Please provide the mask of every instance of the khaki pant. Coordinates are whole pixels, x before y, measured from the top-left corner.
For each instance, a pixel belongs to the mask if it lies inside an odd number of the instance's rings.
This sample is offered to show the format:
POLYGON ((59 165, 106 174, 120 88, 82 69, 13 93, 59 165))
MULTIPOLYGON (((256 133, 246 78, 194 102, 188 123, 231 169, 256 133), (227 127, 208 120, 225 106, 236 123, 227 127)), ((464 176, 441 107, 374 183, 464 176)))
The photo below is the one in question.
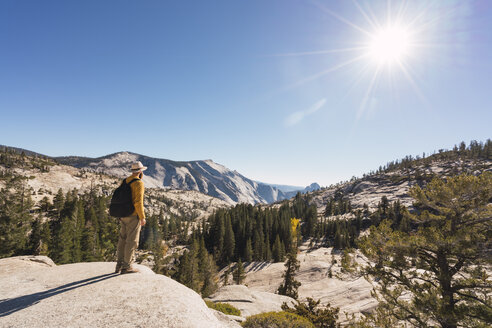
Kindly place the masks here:
POLYGON ((140 222, 137 216, 131 216, 127 217, 120 218, 121 227, 119 235, 119 238, 117 250, 117 260, 122 269, 128 269, 135 259, 133 259, 135 250, 138 246, 141 227, 140 222))

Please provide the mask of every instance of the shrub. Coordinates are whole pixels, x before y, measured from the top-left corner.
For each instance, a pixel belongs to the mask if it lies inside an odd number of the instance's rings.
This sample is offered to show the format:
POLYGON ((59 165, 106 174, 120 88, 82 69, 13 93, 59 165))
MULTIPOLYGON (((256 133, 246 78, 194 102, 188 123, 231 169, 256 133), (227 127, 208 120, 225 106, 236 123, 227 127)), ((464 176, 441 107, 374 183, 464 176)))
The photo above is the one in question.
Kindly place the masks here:
POLYGON ((332 308, 329 304, 325 306, 320 306, 320 300, 315 300, 311 298, 307 298, 307 303, 299 303, 294 306, 294 308, 291 308, 285 303, 282 304, 282 310, 287 312, 296 314, 302 317, 307 319, 314 324, 315 327, 320 328, 336 328, 340 326, 337 322, 338 318, 339 308, 332 308))
POLYGON ((233 306, 227 303, 215 303, 211 301, 205 301, 208 307, 221 312, 225 314, 230 315, 241 316, 241 311, 233 306))
POLYGON ((247 318, 248 319, 241 324, 245 328, 315 328, 315 326, 307 319, 292 313, 284 312, 268 312, 251 316, 247 318))

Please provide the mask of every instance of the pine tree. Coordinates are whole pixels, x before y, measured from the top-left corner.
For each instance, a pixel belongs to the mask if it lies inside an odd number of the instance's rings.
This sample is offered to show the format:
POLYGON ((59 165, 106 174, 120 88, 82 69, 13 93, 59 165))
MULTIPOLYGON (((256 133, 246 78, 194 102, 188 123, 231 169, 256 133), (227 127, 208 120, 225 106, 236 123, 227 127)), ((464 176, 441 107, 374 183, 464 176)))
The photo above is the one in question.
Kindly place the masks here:
POLYGON ((276 237, 272 253, 274 262, 283 262, 285 257, 285 248, 280 240, 279 236, 277 234, 277 237, 276 237))
POLYGON ((314 327, 321 328, 339 328, 341 324, 337 324, 339 308, 334 308, 330 306, 330 304, 320 307, 320 300, 315 300, 308 297, 305 303, 298 302, 292 309, 287 303, 283 303, 281 307, 283 311, 284 311, 296 314, 307 319, 314 324, 314 327))
POLYGON ((419 227, 409 233, 392 230, 390 220, 383 221, 379 227, 371 227, 370 233, 361 244, 361 251, 375 264, 365 267, 365 273, 379 278, 379 287, 374 295, 379 298, 380 304, 374 314, 369 316, 372 325, 379 326, 384 322, 394 322, 403 321, 417 327, 428 327, 431 322, 439 327, 447 328, 466 327, 484 327, 491 323, 492 315, 490 301, 490 293, 492 289, 492 281, 486 271, 491 265, 490 257, 485 255, 490 250, 492 230, 492 209, 489 202, 492 197, 492 173, 486 172, 478 177, 464 175, 450 178, 446 181, 435 179, 423 189, 417 186, 411 189, 409 193, 415 200, 416 214, 406 214, 411 223, 419 227))
POLYGON ((217 272, 217 268, 214 261, 212 256, 206 253, 201 269, 202 273, 202 282, 201 293, 202 297, 207 297, 214 293, 218 288, 216 280, 217 272))
POLYGON ((43 255, 48 256, 49 254, 49 250, 51 246, 51 234, 50 227, 48 222, 46 222, 42 224, 41 229, 41 237, 39 251, 39 255, 43 255))
POLYGON ((337 249, 342 249, 343 247, 343 243, 342 236, 340 232, 340 228, 338 224, 338 227, 335 233, 334 242, 334 248, 337 249))
POLYGON ((55 243, 53 247, 50 251, 50 257, 57 263, 64 264, 72 262, 73 235, 74 228, 73 225, 73 221, 67 217, 63 217, 59 223, 59 229, 56 235, 56 239, 55 243))
POLYGON ((34 220, 31 225, 31 232, 29 236, 29 240, 28 247, 29 253, 35 255, 39 255, 41 251, 41 241, 42 225, 39 218, 35 220, 34 220))
POLYGON ((263 240, 260 234, 257 230, 255 233, 254 242, 253 255, 253 259, 256 261, 262 261, 263 259, 263 240))
POLYGON ((263 259, 267 261, 270 261, 272 257, 272 254, 270 246, 270 242, 269 237, 267 232, 266 237, 266 239, 264 245, 264 252, 263 259))
POLYGON ((82 251, 81 242, 83 234, 85 227, 85 217, 83 203, 81 200, 77 199, 76 202, 75 209, 72 215, 73 223, 73 230, 72 241, 73 239, 72 249, 71 262, 80 262, 82 259, 82 251))
POLYGON ((324 213, 325 217, 328 217, 332 215, 333 213, 333 198, 330 197, 325 208, 325 212, 324 213))
POLYGON ((223 280, 223 286, 225 286, 229 284, 229 277, 232 271, 232 267, 228 266, 226 270, 224 271, 223 280))
POLYGON ((231 260, 232 260, 234 256, 235 246, 235 239, 234 232, 232 228, 231 219, 227 216, 225 223, 225 224, 224 246, 222 255, 223 263, 227 263, 231 260))
POLYGON ((81 253, 83 262, 88 262, 95 261, 99 259, 97 249, 97 236, 95 231, 89 222, 83 230, 81 241, 81 253))
POLYGON ((64 207, 65 203, 65 198, 63 192, 64 191, 60 188, 55 196, 53 200, 53 205, 55 209, 56 213, 56 218, 60 219, 61 217, 61 212, 64 207))
POLYGON ((189 251, 185 251, 183 255, 181 256, 177 271, 175 276, 177 281, 194 290, 200 293, 200 279, 198 267, 197 250, 198 252, 198 242, 195 240, 192 244, 189 251))
POLYGON ((47 213, 51 210, 53 206, 50 201, 48 197, 46 196, 45 196, 40 200, 39 205, 40 212, 41 211, 47 213))
POLYGON ((244 258, 246 262, 251 262, 252 260, 252 252, 251 239, 248 238, 246 244, 244 254, 244 258))
POLYGON ((243 264, 240 258, 239 261, 237 263, 236 268, 233 274, 234 282, 238 285, 240 285, 245 278, 245 272, 243 264))
POLYGON ((139 244, 143 246, 141 248, 149 250, 156 248, 156 245, 159 245, 162 239, 158 222, 158 217, 152 214, 148 219, 146 224, 142 230, 142 237, 139 244))
POLYGON ((113 260, 116 252, 116 247, 118 240, 119 233, 118 232, 119 226, 117 220, 110 218, 107 209, 107 205, 108 199, 105 197, 99 197, 96 201, 95 217, 90 216, 91 222, 95 222, 94 227, 97 231, 98 238, 97 242, 99 250, 100 256, 105 260, 113 260))
POLYGON ((220 212, 215 215, 214 225, 213 223, 212 229, 212 241, 214 252, 214 256, 218 261, 222 256, 223 248, 224 248, 225 226, 223 214, 222 216, 220 212))
POLYGON ((287 261, 285 264, 286 270, 283 275, 284 281, 279 287, 277 291, 279 295, 285 295, 297 299, 298 297, 298 287, 302 284, 296 280, 295 277, 296 272, 300 269, 300 264, 297 258, 297 249, 293 248, 287 255, 287 261))
POLYGON ((30 211, 33 205, 30 193, 24 181, 14 178, 6 180, 5 188, 0 191, 0 257, 9 257, 15 255, 20 255, 26 252, 28 245, 28 231, 33 219, 30 211))

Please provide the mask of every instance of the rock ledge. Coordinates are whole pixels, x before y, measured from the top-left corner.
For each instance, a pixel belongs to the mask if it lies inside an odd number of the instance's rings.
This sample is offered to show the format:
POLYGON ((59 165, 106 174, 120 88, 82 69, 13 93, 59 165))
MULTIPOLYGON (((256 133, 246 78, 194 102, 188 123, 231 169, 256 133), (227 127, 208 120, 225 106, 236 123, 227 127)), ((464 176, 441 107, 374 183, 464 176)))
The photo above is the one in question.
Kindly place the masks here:
POLYGON ((116 264, 112 262, 79 263, 55 266, 49 258, 28 256, 0 259, 0 327, 7 327, 120 327, 168 327, 172 328, 203 327, 240 327, 236 322, 223 316, 219 316, 209 309, 199 295, 192 290, 165 276, 154 274, 150 269, 139 266, 143 273, 122 275, 112 273, 116 264))

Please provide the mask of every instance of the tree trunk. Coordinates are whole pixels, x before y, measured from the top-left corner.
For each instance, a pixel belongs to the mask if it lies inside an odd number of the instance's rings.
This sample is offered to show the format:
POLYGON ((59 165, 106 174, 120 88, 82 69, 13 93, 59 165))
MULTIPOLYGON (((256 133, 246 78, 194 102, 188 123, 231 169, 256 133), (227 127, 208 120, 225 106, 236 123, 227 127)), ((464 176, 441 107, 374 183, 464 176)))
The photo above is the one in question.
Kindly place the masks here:
POLYGON ((439 250, 437 253, 437 260, 438 262, 440 275, 438 277, 441 289, 442 300, 442 304, 441 317, 439 321, 442 328, 457 328, 457 320, 455 314, 455 309, 454 294, 451 285, 452 275, 451 277, 450 269, 444 250, 439 250))

